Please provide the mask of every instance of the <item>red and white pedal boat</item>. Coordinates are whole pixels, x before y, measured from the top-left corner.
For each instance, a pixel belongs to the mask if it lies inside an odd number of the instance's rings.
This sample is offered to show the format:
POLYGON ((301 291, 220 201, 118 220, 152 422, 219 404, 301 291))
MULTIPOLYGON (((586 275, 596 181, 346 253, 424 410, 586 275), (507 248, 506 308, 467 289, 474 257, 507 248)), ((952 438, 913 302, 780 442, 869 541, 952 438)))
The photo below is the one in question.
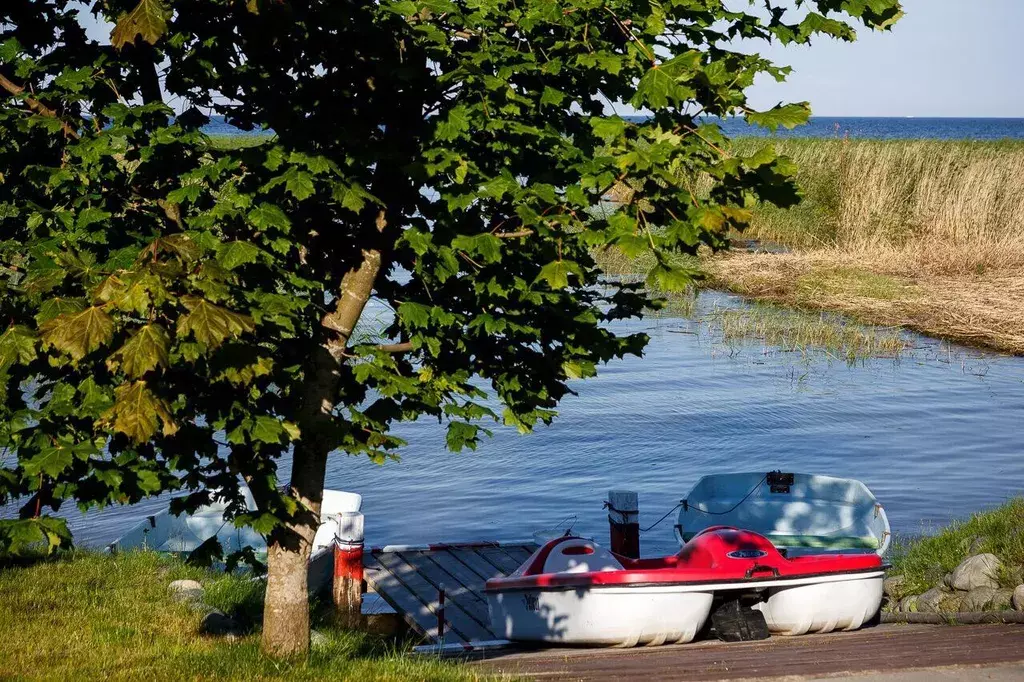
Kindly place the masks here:
POLYGON ((511 640, 610 646, 656 645, 691 642, 705 625, 717 597, 741 596, 762 614, 770 633, 788 635, 858 629, 879 611, 885 567, 877 554, 809 554, 786 559, 765 536, 728 527, 711 527, 692 538, 677 554, 661 558, 632 560, 611 553, 588 539, 561 537, 545 543, 512 575, 487 581, 486 590, 494 633, 511 640))

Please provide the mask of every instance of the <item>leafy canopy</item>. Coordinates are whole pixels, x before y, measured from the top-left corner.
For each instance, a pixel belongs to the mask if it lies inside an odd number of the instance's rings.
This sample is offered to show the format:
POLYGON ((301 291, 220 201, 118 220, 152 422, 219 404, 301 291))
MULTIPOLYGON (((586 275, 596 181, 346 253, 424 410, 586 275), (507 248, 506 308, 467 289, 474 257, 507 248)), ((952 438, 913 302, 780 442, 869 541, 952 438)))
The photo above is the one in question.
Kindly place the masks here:
POLYGON ((885 29, 901 15, 898 0, 797 0, 735 10, 716 0, 97 0, 4 0, 0 13, 0 502, 22 500, 20 519, 0 522, 0 551, 70 540, 62 523, 36 514, 71 500, 83 507, 130 502, 167 490, 189 490, 183 506, 200 505, 216 487, 232 494, 239 520, 266 532, 297 514, 303 497, 278 491, 288 453, 340 451, 383 461, 402 446, 389 425, 427 415, 447 423, 450 448, 476 447, 487 417, 527 430, 551 418, 571 379, 592 376, 600 362, 643 351, 644 335, 616 336, 606 324, 654 305, 648 289, 604 280, 591 254, 599 248, 652 253, 651 289, 678 289, 694 278, 676 256, 726 247, 729 230, 742 230, 759 200, 787 207, 798 200, 791 162, 768 149, 747 158, 734 152, 711 116, 741 115, 757 126, 792 127, 808 119, 806 102, 753 111, 743 93, 761 73, 782 81, 789 70, 737 47, 755 41, 808 42, 819 34, 852 41, 855 23, 885 29), (350 336, 343 310, 352 285, 368 282, 375 298, 395 311, 377 340, 350 336), (274 131, 251 146, 225 149, 200 132, 211 113, 247 130, 274 131), (326 409, 314 420, 303 407, 324 375, 315 361, 327 348, 334 359, 326 409), (91 41, 81 27, 81 11, 116 23, 109 45, 91 41), (260 509, 245 513, 235 483, 242 476, 252 487, 260 509), (627 104, 650 114, 641 121, 623 118, 627 104))

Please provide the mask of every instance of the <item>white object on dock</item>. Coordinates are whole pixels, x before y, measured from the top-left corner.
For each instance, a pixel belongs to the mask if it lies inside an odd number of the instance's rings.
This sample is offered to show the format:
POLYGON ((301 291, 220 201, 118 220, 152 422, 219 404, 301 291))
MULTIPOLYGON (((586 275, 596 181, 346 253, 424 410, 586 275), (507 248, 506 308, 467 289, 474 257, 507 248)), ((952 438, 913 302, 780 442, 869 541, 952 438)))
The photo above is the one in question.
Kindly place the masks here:
MULTIPOLYGON (((149 517, 107 546, 107 551, 112 552, 142 549, 172 553, 190 553, 211 537, 216 536, 226 555, 251 546, 258 554, 266 554, 266 542, 263 536, 248 527, 236 528, 231 520, 225 517, 229 506, 222 500, 218 499, 209 505, 201 507, 191 514, 172 515, 168 509, 149 517)), ((343 512, 358 512, 361 506, 361 495, 339 491, 325 490, 322 517, 323 521, 314 540, 313 555, 333 544, 343 512)), ((248 511, 256 510, 256 504, 248 487, 242 487, 248 511)))
POLYGON ((681 546, 707 527, 723 525, 754 531, 768 538, 780 549, 786 549, 790 556, 808 552, 835 551, 872 551, 883 555, 890 543, 890 526, 884 509, 867 487, 858 480, 797 473, 767 472, 751 472, 702 476, 682 503, 674 533, 681 546))

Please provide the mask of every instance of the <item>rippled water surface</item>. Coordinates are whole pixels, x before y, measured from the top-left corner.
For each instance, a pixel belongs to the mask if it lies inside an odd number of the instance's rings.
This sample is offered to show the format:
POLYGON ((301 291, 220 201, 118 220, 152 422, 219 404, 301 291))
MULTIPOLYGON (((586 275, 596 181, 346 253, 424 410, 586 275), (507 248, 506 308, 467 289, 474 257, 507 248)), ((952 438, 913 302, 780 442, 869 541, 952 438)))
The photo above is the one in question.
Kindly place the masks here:
MULTIPOLYGON (((851 367, 824 354, 779 353, 756 342, 726 346, 689 320, 665 318, 631 322, 620 331, 645 331, 652 336, 646 355, 605 366, 597 378, 576 383, 577 396, 566 399, 554 424, 525 437, 503 426, 475 452, 449 453, 444 448, 444 430, 429 420, 400 425, 397 432, 409 442, 401 462, 377 466, 364 459, 335 456, 328 465, 327 486, 363 493, 368 541, 374 544, 530 537, 534 531, 575 522, 576 530, 602 538, 608 533, 602 503, 611 487, 639 490, 642 526, 654 523, 683 497, 701 475, 714 472, 779 469, 863 479, 884 505, 897 534, 917 534, 1024 492, 1024 458, 1019 429, 1024 412, 1024 359, 984 354, 916 338, 917 347, 897 361, 877 358, 851 367)), ((72 525, 79 542, 106 543, 166 502, 152 501, 130 508, 112 509, 82 517, 73 511, 72 525)), ((665 552, 674 547, 671 518, 642 536, 644 553, 665 552)), ((702 306, 737 305, 731 298, 713 294, 705 297, 702 306)))

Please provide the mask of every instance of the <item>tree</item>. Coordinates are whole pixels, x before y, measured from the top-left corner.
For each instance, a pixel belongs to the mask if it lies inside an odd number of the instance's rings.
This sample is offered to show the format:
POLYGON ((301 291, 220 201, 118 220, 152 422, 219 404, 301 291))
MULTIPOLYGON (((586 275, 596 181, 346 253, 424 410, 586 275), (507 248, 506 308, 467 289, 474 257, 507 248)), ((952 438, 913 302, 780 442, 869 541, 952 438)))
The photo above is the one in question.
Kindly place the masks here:
POLYGON ((109 46, 88 40, 70 0, 6 0, 0 8, 0 425, 0 501, 23 500, 18 519, 0 522, 0 548, 12 553, 41 540, 57 548, 71 541, 65 525, 43 513, 71 500, 81 507, 132 502, 166 490, 186 491, 174 509, 195 509, 219 489, 231 496, 235 520, 267 535, 269 571, 263 637, 267 652, 299 655, 308 649, 306 563, 319 516, 327 457, 334 452, 386 460, 402 446, 389 425, 427 415, 446 424, 449 448, 476 448, 489 418, 526 430, 550 421, 571 380, 594 375, 598 364, 643 350, 644 335, 615 336, 605 324, 657 304, 653 291, 683 288, 696 276, 675 256, 726 247, 730 230, 743 230, 758 200, 786 206, 798 201, 791 162, 768 147, 749 157, 735 153, 711 116, 742 115, 755 125, 792 127, 808 118, 806 103, 751 110, 743 93, 760 73, 782 80, 789 71, 734 46, 739 39, 804 43, 820 33, 851 41, 855 21, 883 30, 901 15, 898 0, 795 0, 795 8, 767 0, 763 10, 729 11, 720 0, 143 0, 97 0, 87 10, 116 23, 109 46), (646 287, 603 279, 591 253, 606 248, 654 255, 646 287), (274 131, 251 146, 215 145, 201 131, 211 112, 244 129, 274 131), (395 311, 380 339, 359 338, 353 332, 371 295, 395 311), (237 481, 251 487, 259 511, 245 511, 237 481), (624 102, 651 115, 641 120, 623 118, 624 102))

